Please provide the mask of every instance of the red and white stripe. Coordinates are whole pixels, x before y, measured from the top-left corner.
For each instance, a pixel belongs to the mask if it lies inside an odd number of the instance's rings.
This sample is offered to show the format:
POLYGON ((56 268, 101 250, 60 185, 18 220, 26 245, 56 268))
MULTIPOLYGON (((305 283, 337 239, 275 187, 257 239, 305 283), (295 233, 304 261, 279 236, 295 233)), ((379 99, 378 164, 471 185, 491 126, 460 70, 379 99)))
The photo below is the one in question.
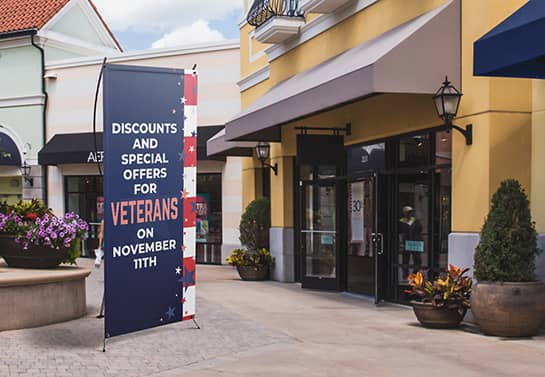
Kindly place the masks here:
MULTIPOLYGON (((184 79, 184 97, 185 101, 184 112, 185 119, 184 126, 184 186, 182 194, 184 198, 184 220, 183 273, 194 270, 196 265, 196 214, 191 204, 196 202, 197 160, 197 140, 196 136, 197 128, 197 105, 198 99, 197 90, 198 78, 196 72, 192 70, 185 70, 184 79)), ((193 285, 188 287, 182 287, 182 312, 183 320, 192 319, 196 313, 196 287, 193 285)))

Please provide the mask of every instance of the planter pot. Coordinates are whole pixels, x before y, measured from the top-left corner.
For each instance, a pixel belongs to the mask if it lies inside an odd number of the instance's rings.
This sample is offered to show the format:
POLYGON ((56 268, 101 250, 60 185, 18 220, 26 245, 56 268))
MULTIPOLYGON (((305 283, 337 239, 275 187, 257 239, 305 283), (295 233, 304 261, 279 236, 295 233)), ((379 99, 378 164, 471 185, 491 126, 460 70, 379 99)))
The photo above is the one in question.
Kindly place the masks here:
POLYGON ((40 269, 48 269, 57 267, 67 256, 69 249, 67 248, 61 248, 59 251, 45 246, 37 246, 33 245, 29 246, 28 250, 23 250, 22 246, 14 242, 14 236, 13 235, 0 235, 0 254, 4 259, 9 267, 19 268, 40 269))
POLYGON ((541 282, 506 283, 479 282, 472 290, 471 304, 472 312, 482 332, 488 335, 507 337, 528 337, 536 335, 545 321, 545 285, 541 282))
POLYGON ((263 281, 268 279, 269 270, 269 266, 263 266, 257 267, 249 266, 237 266, 238 273, 242 280, 249 281, 263 281))
POLYGON ((411 301, 414 312, 418 320, 424 327, 433 328, 440 328, 444 329, 453 328, 457 328, 463 319, 467 311, 465 308, 453 309, 436 308, 430 303, 424 303, 415 301, 411 301))

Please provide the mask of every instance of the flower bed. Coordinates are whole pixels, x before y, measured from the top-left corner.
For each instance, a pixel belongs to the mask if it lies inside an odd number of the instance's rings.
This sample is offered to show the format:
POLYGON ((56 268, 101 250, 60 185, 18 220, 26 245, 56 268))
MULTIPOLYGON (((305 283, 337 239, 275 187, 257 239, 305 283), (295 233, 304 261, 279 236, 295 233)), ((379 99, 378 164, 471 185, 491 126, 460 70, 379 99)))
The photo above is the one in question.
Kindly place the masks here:
MULTIPOLYGON (((0 253, 11 267, 17 263, 17 255, 26 260, 55 258, 61 261, 56 264, 63 263, 75 264, 76 259, 80 256, 80 248, 81 240, 87 239, 88 224, 77 215, 73 213, 67 213, 62 217, 55 216, 50 209, 42 205, 40 201, 34 199, 30 201, 21 201, 14 205, 8 205, 4 203, 0 205, 0 234, 4 240, 0 253)), ((21 267, 40 268, 33 266, 19 266, 21 267)))

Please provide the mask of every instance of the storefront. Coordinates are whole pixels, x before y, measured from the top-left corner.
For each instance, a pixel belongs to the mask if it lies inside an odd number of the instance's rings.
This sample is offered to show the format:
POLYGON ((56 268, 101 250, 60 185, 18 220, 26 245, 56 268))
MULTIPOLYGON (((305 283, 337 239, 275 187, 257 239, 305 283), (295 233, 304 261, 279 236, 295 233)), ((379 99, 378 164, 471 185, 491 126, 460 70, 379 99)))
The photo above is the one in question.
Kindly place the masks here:
MULTIPOLYGON (((347 30, 356 29, 355 21, 338 22, 344 26, 327 28, 314 39, 305 39, 299 44, 288 40, 268 48, 270 78, 242 93, 245 109, 226 124, 225 143, 256 142, 270 144, 270 156, 266 163, 271 166, 271 214, 270 249, 276 260, 273 276, 276 280, 301 282, 303 288, 344 291, 369 297, 376 301, 407 302, 406 290, 409 274, 419 270, 435 275, 448 266, 452 213, 453 142, 463 140, 439 117, 432 98, 447 75, 457 88, 461 85, 461 50, 460 1, 428 2, 422 9, 409 7, 415 16, 403 17, 386 2, 377 2, 357 13, 362 25, 376 20, 377 14, 395 14, 388 22, 389 27, 376 24, 377 32, 363 28, 350 36, 365 34, 357 41, 348 41, 347 30), (319 40, 332 45, 347 40, 335 53, 322 54, 323 46, 319 40)), ((246 159, 244 184, 257 182, 262 161, 246 159)), ((317 18, 331 19, 349 12, 342 7, 339 12, 317 18)), ((319 27, 310 21, 307 28, 319 27)), ((252 194, 261 194, 257 189, 252 194)))
MULTIPOLYGON (((49 167, 50 180, 50 200, 53 208, 61 208, 56 211, 69 211, 77 213, 90 224, 89 238, 83 245, 82 252, 83 256, 93 256, 93 251, 98 245, 98 231, 104 213, 103 180, 102 174, 103 148, 102 132, 92 133, 56 134, 39 153, 39 163, 49 167)), ((197 141, 198 174, 196 178, 197 182, 197 201, 196 205, 197 217, 197 262, 207 264, 221 264, 224 260, 224 206, 222 185, 228 184, 227 188, 232 191, 231 177, 225 177, 226 157, 211 159, 206 156, 206 140, 217 132, 223 127, 201 127, 197 141)))
POLYGON ((451 133, 439 129, 407 134, 344 147, 343 136, 297 135, 296 182, 296 243, 295 250, 299 250, 296 277, 307 288, 342 290, 373 297, 378 301, 383 299, 405 303, 409 298, 404 294, 409 273, 421 270, 436 274, 448 266, 448 236, 450 232, 451 176, 451 133), (326 149, 331 152, 326 155, 320 152, 326 149))

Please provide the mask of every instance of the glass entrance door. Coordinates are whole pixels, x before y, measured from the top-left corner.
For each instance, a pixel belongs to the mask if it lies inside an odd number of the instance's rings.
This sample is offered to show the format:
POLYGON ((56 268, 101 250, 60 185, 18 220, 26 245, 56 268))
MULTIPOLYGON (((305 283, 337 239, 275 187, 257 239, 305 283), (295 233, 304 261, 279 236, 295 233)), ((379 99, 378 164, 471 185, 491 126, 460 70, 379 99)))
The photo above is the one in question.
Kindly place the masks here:
POLYGON ((431 174, 425 173, 421 174, 398 175, 396 195, 397 213, 397 241, 394 245, 395 257, 393 266, 396 279, 396 295, 398 301, 406 301, 410 298, 404 293, 408 288, 408 276, 413 273, 429 270, 431 258, 431 228, 432 200, 433 196, 431 174))
POLYGON ((347 279, 347 291, 374 297, 377 303, 380 299, 379 274, 380 276, 379 264, 382 251, 383 238, 378 228, 378 202, 377 179, 376 175, 370 175, 348 183, 348 206, 347 279))
POLYGON ((302 263, 302 284, 304 288, 329 289, 333 290, 338 289, 337 279, 338 271, 337 265, 338 261, 337 208, 337 190, 335 182, 315 182, 304 183, 301 188, 301 197, 302 214, 300 236, 302 263))

